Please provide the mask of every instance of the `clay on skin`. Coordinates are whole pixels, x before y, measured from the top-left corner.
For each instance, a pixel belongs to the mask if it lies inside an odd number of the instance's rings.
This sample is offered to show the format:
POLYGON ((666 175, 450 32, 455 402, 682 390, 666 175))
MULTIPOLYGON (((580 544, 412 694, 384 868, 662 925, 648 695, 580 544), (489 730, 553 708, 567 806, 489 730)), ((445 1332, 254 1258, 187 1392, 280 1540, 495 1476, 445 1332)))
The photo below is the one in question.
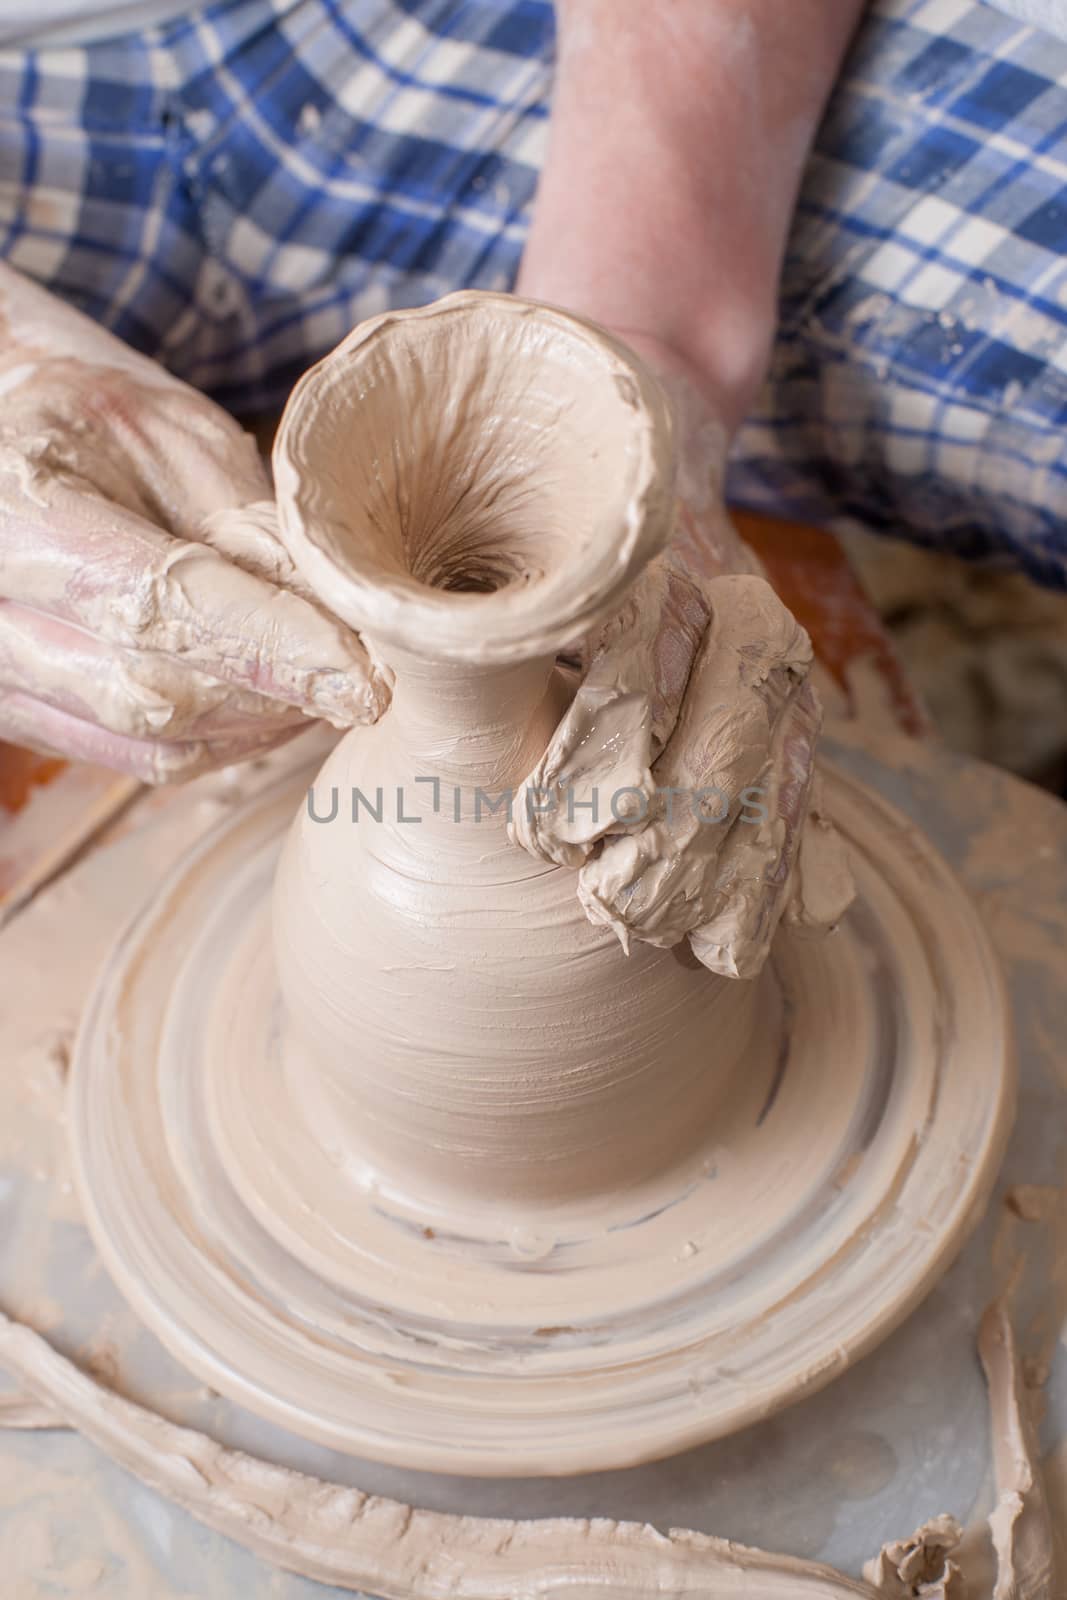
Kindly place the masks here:
MULTIPOLYGON (((226 414, 91 321, 0 262, 0 598, 0 668, 13 702, 48 695, 49 715, 95 723, 123 738, 241 742, 255 739, 258 726, 296 730, 307 723, 300 705, 340 727, 373 719, 387 703, 388 687, 375 677, 358 638, 302 592, 272 523, 269 482, 253 442, 226 414), (251 658, 254 684, 223 681, 229 664, 251 658)), ((159 747, 155 776, 167 775, 168 751, 159 747)), ((192 770, 191 751, 179 753, 178 770, 192 770)))
MULTIPOLYGON (((808 783, 820 718, 816 702, 804 690, 813 655, 808 637, 762 578, 743 575, 716 580, 716 604, 707 641, 696 659, 674 737, 656 771, 659 785, 694 795, 706 786, 758 803, 762 821, 738 814, 719 827, 709 827, 694 804, 681 804, 583 867, 579 895, 591 920, 612 926, 625 941, 631 928, 640 939, 670 949, 688 934, 694 953, 710 970, 745 979, 758 973, 785 903, 793 857, 793 839, 786 838, 779 789, 788 782, 808 783), (796 717, 768 716, 768 700, 796 701, 796 717), (769 721, 777 728, 769 749, 766 734, 769 721), (692 933, 694 900, 700 907, 692 933)), ((842 859, 843 905, 851 896, 851 883, 842 859)))

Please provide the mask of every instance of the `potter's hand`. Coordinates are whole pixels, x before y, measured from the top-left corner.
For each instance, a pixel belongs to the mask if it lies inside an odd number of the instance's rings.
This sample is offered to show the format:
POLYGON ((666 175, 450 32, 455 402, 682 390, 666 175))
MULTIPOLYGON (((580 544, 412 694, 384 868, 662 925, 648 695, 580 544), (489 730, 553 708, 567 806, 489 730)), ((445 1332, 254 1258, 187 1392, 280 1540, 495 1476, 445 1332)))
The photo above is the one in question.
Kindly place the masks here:
POLYGON ((748 412, 765 370, 775 327, 779 271, 801 171, 863 0, 677 0, 669 7, 651 7, 639 0, 557 0, 557 58, 549 145, 517 285, 520 294, 558 304, 609 326, 662 372, 686 371, 693 386, 680 406, 682 466, 680 536, 634 607, 597 646, 578 704, 564 722, 533 781, 576 783, 576 804, 609 740, 618 754, 619 784, 730 788, 733 810, 722 824, 666 815, 659 799, 620 836, 572 826, 566 811, 518 824, 522 841, 538 855, 581 863, 580 890, 589 913, 628 934, 670 945, 689 933, 700 959, 719 972, 756 971, 786 899, 801 920, 830 918, 846 897, 829 829, 809 821, 817 706, 806 682, 808 641, 755 576, 723 513, 720 488, 726 437, 748 412), (744 788, 765 788, 766 823, 738 800, 744 788), (812 898, 822 882, 832 886, 817 909, 812 898))
POLYGON ((266 750, 319 716, 341 725, 374 719, 385 695, 356 636, 303 597, 273 528, 269 485, 252 440, 222 410, 5 266, 0 268, 0 737, 125 770, 149 782, 177 779, 266 750))
POLYGON ((807 925, 833 922, 852 894, 836 839, 813 799, 814 754, 821 712, 807 677, 812 658, 809 638, 758 572, 757 565, 730 525, 720 496, 726 436, 686 378, 664 379, 673 404, 679 448, 677 532, 668 550, 649 567, 623 610, 589 643, 583 680, 551 743, 514 804, 513 836, 534 855, 579 869, 578 894, 591 921, 613 926, 625 946, 632 938, 669 948, 687 937, 696 956, 714 972, 746 978, 760 969, 783 911, 807 925))

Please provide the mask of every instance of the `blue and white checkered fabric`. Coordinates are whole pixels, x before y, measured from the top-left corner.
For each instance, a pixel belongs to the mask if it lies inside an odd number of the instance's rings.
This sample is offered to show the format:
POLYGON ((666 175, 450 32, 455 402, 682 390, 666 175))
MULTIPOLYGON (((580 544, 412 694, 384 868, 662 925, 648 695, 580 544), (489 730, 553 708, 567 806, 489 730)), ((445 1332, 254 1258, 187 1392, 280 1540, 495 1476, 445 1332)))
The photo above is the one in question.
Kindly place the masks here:
POLYGON ((550 0, 224 0, 158 29, 83 48, 0 54, 0 254, 196 385, 243 413, 276 409, 301 371, 364 316, 391 306, 422 303, 460 286, 509 288, 515 278, 546 138, 555 27, 550 0))
POLYGON ((846 516, 969 557, 1007 557, 1042 582, 1067 587, 1067 44, 972 0, 880 0, 870 15, 839 83, 806 176, 785 267, 780 330, 769 383, 740 441, 730 493, 745 504, 823 522, 846 516))
MULTIPOLYGON (((240 413, 275 409, 298 374, 361 317, 389 306, 419 303, 460 286, 507 287, 514 281, 545 147, 555 30, 549 0, 223 0, 161 28, 87 47, 0 54, 0 254, 240 413)), ((730 484, 736 501, 825 522, 849 516, 976 557, 1012 558, 1040 580, 1067 587, 1067 46, 975 0, 881 0, 873 6, 836 92, 806 178, 785 269, 781 329, 769 383, 739 441, 730 484)))

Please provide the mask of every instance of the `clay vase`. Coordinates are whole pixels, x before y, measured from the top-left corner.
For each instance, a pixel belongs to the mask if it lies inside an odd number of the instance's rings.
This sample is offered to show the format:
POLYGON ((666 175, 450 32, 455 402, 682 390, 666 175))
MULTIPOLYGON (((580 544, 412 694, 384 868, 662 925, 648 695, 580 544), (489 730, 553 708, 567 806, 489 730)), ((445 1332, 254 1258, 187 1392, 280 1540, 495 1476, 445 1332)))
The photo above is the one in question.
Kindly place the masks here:
POLYGON ((543 751, 570 693, 555 656, 613 608, 670 534, 673 500, 670 420, 657 384, 632 353, 589 323, 510 296, 463 293, 414 312, 387 314, 363 324, 300 382, 289 403, 274 451, 283 540, 318 599, 358 632, 395 680, 391 705, 376 725, 350 731, 334 749, 291 828, 276 877, 273 934, 286 1015, 285 1068, 291 1100, 307 1119, 326 1160, 426 1213, 567 1203, 648 1179, 703 1145, 732 1076, 754 1047, 760 985, 712 976, 686 949, 621 948, 611 930, 589 924, 577 899, 575 872, 535 860, 508 838, 506 803, 543 751))

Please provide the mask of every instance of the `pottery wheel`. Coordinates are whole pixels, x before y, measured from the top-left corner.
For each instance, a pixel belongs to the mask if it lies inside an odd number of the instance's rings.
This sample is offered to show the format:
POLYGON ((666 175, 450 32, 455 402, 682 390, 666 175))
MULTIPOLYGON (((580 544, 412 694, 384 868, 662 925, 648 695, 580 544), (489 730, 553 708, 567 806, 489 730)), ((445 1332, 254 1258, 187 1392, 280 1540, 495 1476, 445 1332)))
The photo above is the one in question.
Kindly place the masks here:
POLYGON ((339 1160, 329 1161, 287 1095, 286 1036, 274 977, 269 924, 270 885, 284 833, 313 775, 310 771, 251 801, 201 842, 123 935, 85 1013, 72 1072, 70 1122, 80 1196, 98 1248, 126 1298, 171 1351, 206 1382, 282 1426, 332 1447, 434 1472, 545 1475, 630 1465, 728 1433, 816 1389, 892 1330, 940 1276, 982 1213, 1010 1126, 1013 1085, 1006 1006, 995 958, 965 892, 916 826, 873 792, 831 768, 826 774, 828 809, 850 848, 859 894, 841 928, 826 941, 781 935, 763 986, 782 1044, 765 1070, 745 1078, 699 1154, 611 1201, 478 1218, 415 1211, 339 1160))

